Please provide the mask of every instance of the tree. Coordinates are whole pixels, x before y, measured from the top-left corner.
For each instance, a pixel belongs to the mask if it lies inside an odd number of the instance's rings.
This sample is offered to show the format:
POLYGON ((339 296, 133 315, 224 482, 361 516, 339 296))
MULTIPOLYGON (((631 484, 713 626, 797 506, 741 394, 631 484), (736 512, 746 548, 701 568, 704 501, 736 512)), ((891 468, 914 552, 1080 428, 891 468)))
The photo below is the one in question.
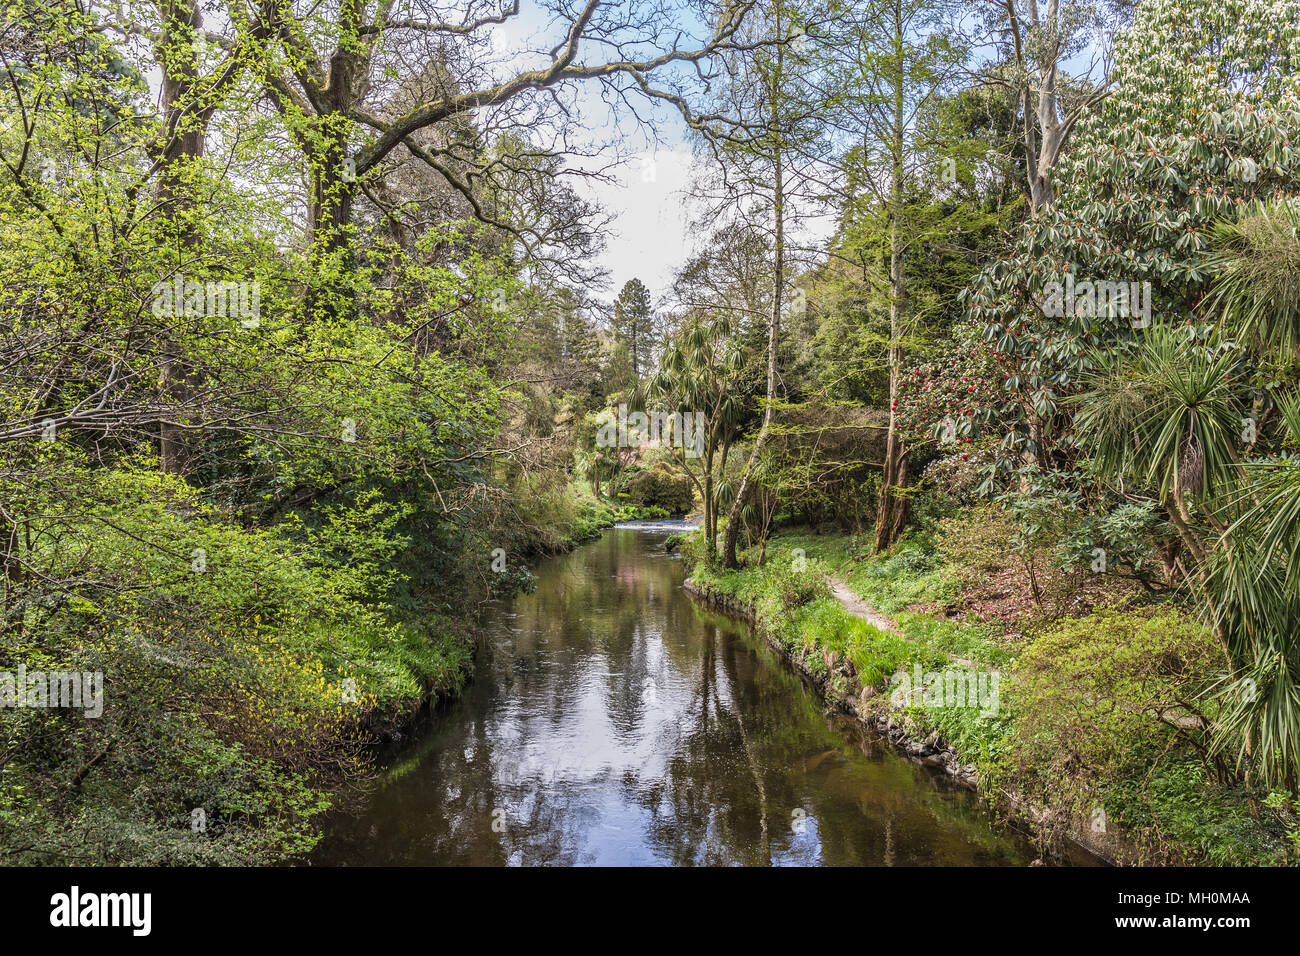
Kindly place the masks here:
POLYGON ((489 480, 508 388, 474 349, 426 348, 428 326, 452 316, 440 341, 464 346, 464 308, 513 287, 516 266, 451 238, 464 232, 443 222, 420 240, 447 240, 455 262, 401 264, 402 281, 424 280, 416 308, 390 312, 391 293, 361 278, 348 322, 327 321, 298 307, 313 278, 288 198, 274 188, 286 151, 249 100, 251 70, 242 62, 220 98, 204 99, 235 53, 196 42, 192 8, 178 7, 172 39, 111 44, 107 25, 66 3, 21 26, 8 18, 0 25, 5 81, 0 98, 0 482, 0 661, 111 675, 112 693, 100 720, 72 721, 54 709, 1 709, 0 856, 9 861, 224 863, 279 861, 308 849, 330 784, 365 767, 358 741, 376 716, 414 708, 431 688, 453 688, 463 679, 470 652, 459 637, 442 637, 439 615, 483 596, 473 568, 486 551, 480 528, 511 544, 509 490, 489 480), (195 66, 154 106, 144 76, 179 57, 195 66), (192 808, 207 809, 212 840, 196 840, 188 822, 192 808))
POLYGON ((1069 467, 1081 452, 1070 433, 1071 417, 1062 400, 1075 392, 1093 354, 1133 338, 1148 324, 1182 322, 1197 314, 1210 290, 1210 238, 1217 220, 1255 199, 1296 194, 1300 179, 1287 159, 1298 136, 1290 74, 1300 50, 1292 2, 1280 8, 1250 0, 1221 4, 1200 0, 1164 0, 1139 7, 1133 27, 1116 35, 1115 91, 1080 121, 1072 150, 1058 168, 1058 197, 1045 212, 1025 222, 1012 254, 986 268, 965 293, 971 332, 988 346, 1002 382, 999 400, 970 407, 972 424, 1001 432, 1000 453, 989 480, 1008 480, 1023 461, 1034 460, 1043 468, 1069 467), (1053 308, 1052 292, 1059 296, 1072 289, 1070 308, 1053 308))
POLYGON ((908 262, 910 253, 925 240, 954 230, 948 215, 935 221, 936 206, 908 202, 913 185, 925 171, 922 165, 936 157, 917 136, 918 120, 924 104, 940 95, 963 60, 963 52, 949 43, 939 29, 944 8, 930 0, 890 0, 880 8, 855 12, 834 62, 834 100, 842 113, 843 130, 853 145, 844 156, 845 205, 861 218, 864 211, 876 220, 868 236, 879 245, 866 247, 883 261, 882 276, 875 290, 888 304, 889 322, 887 353, 890 413, 876 523, 876 550, 883 551, 897 539, 908 520, 908 453, 900 431, 897 411, 906 340, 915 315, 909 304, 908 262))
POLYGON ((649 291, 639 279, 634 277, 626 282, 613 304, 613 327, 616 333, 626 344, 631 357, 633 378, 638 381, 649 372, 652 362, 652 349, 657 343, 657 327, 649 291))
POLYGON ((352 0, 327 11, 316 5, 282 5, 278 11, 278 54, 267 59, 263 79, 267 93, 304 158, 311 187, 309 218, 314 259, 322 273, 347 272, 352 268, 353 205, 358 193, 367 190, 393 152, 405 152, 441 177, 468 202, 477 218, 502 230, 529 255, 551 238, 543 222, 513 222, 490 199, 504 178, 530 174, 539 184, 546 171, 530 168, 531 141, 549 126, 559 139, 571 113, 560 97, 564 88, 589 81, 620 98, 643 93, 653 99, 667 94, 651 85, 650 78, 685 63, 699 67, 697 77, 707 82, 712 57, 738 47, 738 32, 754 3, 750 0, 729 5, 707 36, 697 37, 675 15, 681 10, 652 3, 611 4, 588 0, 576 8, 559 0, 544 2, 559 33, 550 45, 493 54, 494 29, 519 15, 519 1, 477 0, 466 5, 416 0, 408 16, 398 12, 390 0, 352 0), (426 84, 414 101, 377 102, 390 66, 409 56, 431 58, 444 67, 426 74, 426 84), (457 131, 468 118, 489 142, 517 141, 521 148, 500 153, 457 131), (442 128, 443 135, 421 142, 420 132, 442 128))
POLYGON ((750 48, 723 58, 728 81, 709 113, 697 113, 678 101, 712 164, 713 178, 700 184, 699 198, 712 201, 715 209, 769 235, 772 254, 767 335, 767 384, 762 420, 729 508, 722 563, 733 568, 738 565, 736 546, 741 514, 753 488, 753 477, 769 435, 778 396, 778 362, 782 317, 787 307, 789 229, 809 211, 796 203, 797 198, 811 195, 821 157, 814 145, 821 137, 816 87, 807 81, 816 64, 811 41, 826 24, 825 12, 817 3, 766 0, 757 19, 747 27, 750 48))
POLYGON ((1109 93, 1110 40, 1124 20, 1129 4, 1102 0, 988 0, 977 7, 974 31, 959 23, 956 32, 968 34, 973 46, 992 46, 993 62, 985 64, 978 81, 1003 88, 1020 106, 1020 154, 1023 160, 1031 215, 1048 205, 1054 196, 1053 175, 1074 129, 1082 116, 1109 93))
POLYGON ((739 384, 746 370, 745 353, 738 340, 734 319, 725 313, 710 316, 689 312, 668 341, 657 374, 649 381, 646 393, 652 408, 671 414, 703 418, 703 431, 692 431, 695 448, 680 441, 669 442, 670 452, 678 467, 688 475, 699 492, 704 511, 704 527, 710 561, 716 555, 719 511, 734 501, 734 489, 725 481, 725 467, 730 449, 740 435, 746 414, 745 403, 739 384))
POLYGON ((1228 675, 1219 687, 1223 708, 1216 731, 1215 750, 1238 747, 1238 763, 1267 783, 1294 787, 1300 768, 1300 644, 1295 637, 1300 611, 1294 518, 1300 510, 1296 467, 1282 448, 1300 438, 1300 388, 1281 371, 1293 358, 1273 344, 1289 335, 1289 318, 1300 305, 1294 227, 1300 215, 1292 204, 1247 208, 1239 219, 1217 229, 1217 252, 1210 261, 1218 278, 1204 327, 1155 325, 1135 343, 1097 354, 1084 378, 1075 425, 1096 470, 1130 484, 1129 496, 1149 488, 1166 509, 1194 563, 1188 580, 1221 647, 1228 675), (1261 296, 1274 302, 1274 317, 1260 321, 1261 296), (1263 234, 1281 240, 1279 247, 1252 241, 1263 234))
POLYGON ((1005 431, 990 476, 1015 482, 1025 460, 1086 487, 1097 481, 1127 502, 1153 504, 1176 530, 1181 548, 1173 556, 1221 646, 1225 669, 1213 747, 1237 749, 1239 762, 1260 780, 1294 785, 1300 760, 1294 632, 1296 601, 1284 540, 1264 533, 1284 502, 1260 477, 1284 473, 1273 460, 1292 438, 1295 377, 1286 331, 1293 315, 1289 214, 1255 205, 1267 199, 1288 206, 1300 195, 1293 144, 1300 133, 1292 73, 1300 53, 1300 7, 1249 2, 1214 3, 1185 0, 1145 4, 1116 42, 1115 89, 1078 127, 1070 153, 1059 165, 1056 202, 1025 225, 1015 256, 983 273, 970 292, 972 328, 990 348, 1005 399, 974 411, 1005 431))

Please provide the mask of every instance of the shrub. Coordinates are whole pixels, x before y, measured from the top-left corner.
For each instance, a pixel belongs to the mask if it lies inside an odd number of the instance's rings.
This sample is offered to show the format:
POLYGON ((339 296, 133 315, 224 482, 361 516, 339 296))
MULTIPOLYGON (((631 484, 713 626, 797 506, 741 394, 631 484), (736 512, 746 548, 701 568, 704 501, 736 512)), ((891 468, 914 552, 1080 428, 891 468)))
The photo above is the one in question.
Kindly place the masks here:
POLYGON ((1160 809, 1146 783, 1170 760, 1205 754, 1204 715, 1197 712, 1195 702, 1222 665, 1221 653, 1209 633, 1188 615, 1167 606, 1128 612, 1102 606, 1086 617, 1060 622, 1033 640, 1021 653, 1008 694, 1016 728, 1001 769, 1027 797, 1084 819, 1099 807, 1113 815, 1118 807, 1106 800, 1124 792, 1129 814, 1158 826, 1160 809))
POLYGON ((1014 524, 1009 515, 999 505, 986 503, 964 512, 957 516, 943 519, 939 523, 938 546, 939 554, 948 566, 955 569, 964 582, 998 571, 1012 556, 1009 543, 1014 533, 1014 524))
POLYGON ((665 509, 670 514, 684 514, 690 511, 694 502, 694 485, 690 478, 676 470, 668 463, 659 462, 630 476, 622 488, 621 495, 631 505, 642 507, 658 506, 665 509))

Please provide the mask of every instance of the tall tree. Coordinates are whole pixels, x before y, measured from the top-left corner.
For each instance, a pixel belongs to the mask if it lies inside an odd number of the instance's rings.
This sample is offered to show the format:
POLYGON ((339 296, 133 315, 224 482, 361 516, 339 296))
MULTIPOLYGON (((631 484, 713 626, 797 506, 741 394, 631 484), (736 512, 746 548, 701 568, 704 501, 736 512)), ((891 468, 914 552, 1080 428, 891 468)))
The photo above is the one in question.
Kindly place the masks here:
POLYGON ((1053 201, 1055 169, 1080 118, 1110 92, 1112 40, 1116 29, 1124 24, 1133 5, 1127 0, 983 0, 971 18, 963 7, 958 31, 966 34, 973 46, 989 49, 992 55, 974 77, 978 83, 1002 86, 1020 105, 1020 150, 1027 173, 1026 182, 1032 215, 1053 201))
POLYGON ((909 311, 907 262, 909 251, 933 233, 917 226, 916 206, 907 202, 908 194, 936 157, 917 140, 918 119, 922 111, 952 81, 964 59, 964 49, 952 43, 941 31, 945 7, 935 0, 888 0, 879 7, 853 9, 834 57, 834 98, 843 115, 842 130, 857 143, 845 154, 844 171, 848 197, 866 194, 877 212, 883 237, 884 290, 889 310, 888 360, 890 413, 876 522, 876 550, 884 550, 896 540, 908 520, 908 452, 900 431, 897 410, 906 339, 913 316, 909 311))
POLYGON ((613 325, 615 331, 627 345, 631 359, 633 376, 638 381, 649 371, 652 358, 651 354, 656 338, 656 322, 649 291, 639 278, 634 277, 626 282, 613 304, 613 325))
POLYGON ((473 0, 469 4, 416 0, 400 12, 394 0, 343 0, 331 7, 290 1, 279 7, 279 56, 268 58, 264 76, 267 92, 305 159, 310 183, 309 220, 313 253, 319 269, 329 275, 352 267, 353 208, 357 195, 382 174, 389 156, 404 152, 439 175, 468 201, 476 217, 500 228, 529 253, 548 238, 542 225, 512 221, 490 199, 501 179, 531 173, 536 179, 555 174, 555 170, 530 166, 531 144, 549 132, 555 142, 568 143, 564 130, 573 113, 566 92, 584 81, 601 85, 610 98, 670 95, 651 84, 662 73, 670 89, 692 77, 707 83, 712 57, 740 46, 738 32, 755 0, 730 4, 705 36, 693 36, 691 4, 584 2, 576 6, 564 0, 544 0, 539 5, 551 16, 549 41, 543 46, 510 47, 499 28, 520 16, 519 0, 473 0), (426 73, 424 87, 414 101, 385 97, 390 72, 413 57, 441 62, 445 68, 426 73), (460 135, 421 140, 420 131, 463 124, 468 116, 490 142, 516 137, 522 148, 504 156, 460 135), (669 76, 674 66, 685 64, 699 68, 669 76))
POLYGON ((816 86, 809 81, 816 64, 815 46, 826 34, 827 12, 816 0, 766 0, 746 27, 747 48, 724 58, 728 81, 707 112, 697 114, 679 102, 711 165, 712 176, 700 185, 699 198, 713 202, 709 216, 722 215, 758 229, 771 238, 771 293, 767 318, 767 380, 763 416, 729 509, 722 558, 726 567, 738 566, 736 547, 741 514, 754 487, 754 474, 769 436, 779 395, 778 355, 783 315, 788 306, 790 226, 809 213, 822 160, 818 143, 822 137, 816 86))

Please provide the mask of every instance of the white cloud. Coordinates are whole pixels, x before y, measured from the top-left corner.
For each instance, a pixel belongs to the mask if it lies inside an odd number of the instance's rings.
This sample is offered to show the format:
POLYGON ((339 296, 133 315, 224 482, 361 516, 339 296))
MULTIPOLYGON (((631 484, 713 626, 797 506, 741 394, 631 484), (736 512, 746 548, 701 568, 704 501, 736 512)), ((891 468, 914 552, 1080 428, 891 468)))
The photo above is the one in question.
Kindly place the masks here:
POLYGON ((589 197, 602 205, 613 218, 609 228, 607 247, 600 263, 610 270, 611 295, 615 295, 627 280, 637 276, 644 282, 656 300, 666 292, 674 274, 694 249, 689 234, 689 188, 695 160, 686 148, 662 148, 644 152, 617 170, 616 182, 589 184, 589 197))

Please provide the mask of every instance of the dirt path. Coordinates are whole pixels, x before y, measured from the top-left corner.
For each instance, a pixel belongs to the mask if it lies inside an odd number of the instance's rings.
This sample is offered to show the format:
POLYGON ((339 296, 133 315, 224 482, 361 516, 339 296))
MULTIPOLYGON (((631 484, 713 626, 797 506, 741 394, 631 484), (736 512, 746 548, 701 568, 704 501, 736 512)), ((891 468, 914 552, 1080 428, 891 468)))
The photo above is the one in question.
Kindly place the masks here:
MULTIPOLYGON (((845 609, 849 613, 866 621, 879 630, 897 635, 913 643, 897 624, 873 608, 847 586, 846 582, 833 576, 829 581, 833 595, 845 609)), ((977 666, 974 661, 947 653, 948 660, 968 668, 973 668, 977 666)))
MULTIPOLYGON (((834 596, 849 613, 866 621, 881 631, 895 634, 913 643, 909 637, 892 621, 873 608, 849 588, 845 582, 837 578, 830 578, 831 589, 834 596)), ((1162 719, 1183 728, 1201 728, 1203 724, 1200 718, 1190 715, 1182 715, 1162 713, 1162 719)), ((979 667, 974 661, 947 653, 948 660, 967 668, 974 669, 979 667)))
POLYGON ((879 613, 849 588, 845 582, 837 578, 831 578, 830 583, 833 595, 849 613, 865 620, 881 631, 902 635, 901 629, 893 622, 879 613))

